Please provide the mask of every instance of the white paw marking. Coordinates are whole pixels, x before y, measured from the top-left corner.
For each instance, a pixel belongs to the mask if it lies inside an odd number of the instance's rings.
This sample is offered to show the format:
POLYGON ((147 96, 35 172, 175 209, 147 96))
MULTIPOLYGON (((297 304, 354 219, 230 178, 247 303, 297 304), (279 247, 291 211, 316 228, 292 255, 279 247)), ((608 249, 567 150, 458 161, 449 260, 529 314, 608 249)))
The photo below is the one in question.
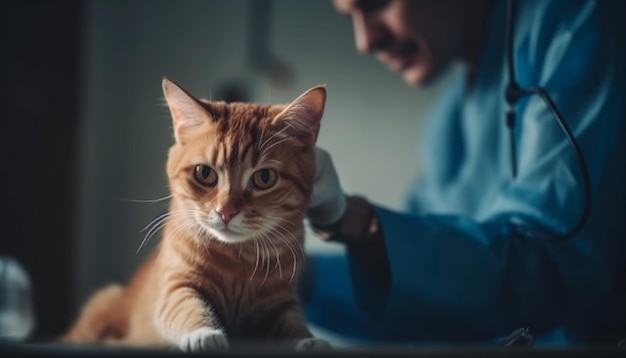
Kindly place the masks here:
POLYGON ((212 350, 223 350, 228 348, 228 342, 224 333, 222 330, 208 327, 201 327, 182 336, 179 342, 180 349, 185 352, 200 352, 212 350))
POLYGON ((330 349, 331 345, 326 341, 321 339, 315 338, 305 338, 307 339, 302 339, 298 341, 295 347, 296 351, 308 351, 317 350, 330 349))

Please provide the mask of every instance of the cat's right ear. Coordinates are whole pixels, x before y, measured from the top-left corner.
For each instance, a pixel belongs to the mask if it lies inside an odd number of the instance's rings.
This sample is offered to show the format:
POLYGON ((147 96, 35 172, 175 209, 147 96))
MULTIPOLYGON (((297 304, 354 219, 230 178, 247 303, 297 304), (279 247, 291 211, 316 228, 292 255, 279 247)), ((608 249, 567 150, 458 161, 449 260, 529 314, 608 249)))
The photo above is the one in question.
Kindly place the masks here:
POLYGON ((171 113, 173 122, 174 134, 176 141, 181 144, 185 142, 185 137, 194 130, 202 126, 210 120, 210 115, 199 101, 179 86, 166 78, 163 78, 162 85, 165 98, 171 113))
POLYGON ((326 98, 326 90, 324 85, 320 85, 312 88, 301 95, 291 103, 273 119, 273 123, 281 125, 286 125, 289 130, 286 132, 298 138, 307 146, 314 146, 320 129, 320 123, 324 110, 326 98))

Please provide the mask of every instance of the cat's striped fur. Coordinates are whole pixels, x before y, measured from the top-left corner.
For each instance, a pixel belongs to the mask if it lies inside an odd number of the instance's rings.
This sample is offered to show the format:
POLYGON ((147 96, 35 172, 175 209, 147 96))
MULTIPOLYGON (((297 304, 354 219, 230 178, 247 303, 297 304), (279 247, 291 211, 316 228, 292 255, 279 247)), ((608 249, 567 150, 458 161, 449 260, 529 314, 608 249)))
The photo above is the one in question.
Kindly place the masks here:
POLYGON ((169 151, 167 170, 171 194, 170 211, 155 224, 163 224, 163 237, 156 250, 138 272, 127 287, 110 286, 95 294, 85 307, 76 323, 63 338, 67 342, 118 342, 135 345, 178 345, 181 349, 194 351, 228 346, 228 339, 305 342, 300 347, 325 346, 325 342, 314 340, 301 315, 295 290, 298 269, 303 263, 304 218, 311 193, 315 171, 315 144, 325 103, 326 92, 323 86, 314 87, 287 105, 270 105, 200 101, 165 78, 162 86, 173 118, 175 142, 169 151))

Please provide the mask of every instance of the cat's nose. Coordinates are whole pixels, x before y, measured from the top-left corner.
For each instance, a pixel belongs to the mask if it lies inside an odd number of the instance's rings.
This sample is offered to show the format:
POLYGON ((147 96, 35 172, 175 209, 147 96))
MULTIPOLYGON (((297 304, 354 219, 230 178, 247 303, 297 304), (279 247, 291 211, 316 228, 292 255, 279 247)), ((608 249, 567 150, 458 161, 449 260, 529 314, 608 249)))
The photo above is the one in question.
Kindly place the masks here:
POLYGON ((234 216, 236 216, 239 212, 239 210, 233 206, 225 206, 221 208, 216 208, 216 212, 220 215, 224 223, 228 224, 234 216))

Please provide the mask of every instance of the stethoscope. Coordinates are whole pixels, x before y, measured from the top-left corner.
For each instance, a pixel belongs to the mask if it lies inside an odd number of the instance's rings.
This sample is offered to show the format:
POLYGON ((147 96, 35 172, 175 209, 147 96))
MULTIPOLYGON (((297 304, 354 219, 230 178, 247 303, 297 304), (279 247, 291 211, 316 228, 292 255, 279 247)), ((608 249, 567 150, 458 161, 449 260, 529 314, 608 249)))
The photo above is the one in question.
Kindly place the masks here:
POLYGON ((530 94, 537 94, 542 98, 554 116, 568 140, 576 155, 581 171, 584 187, 584 207, 578 222, 567 232, 563 234, 550 234, 542 233, 530 228, 519 226, 520 229, 529 233, 534 237, 547 241, 554 242, 566 240, 576 235, 582 228, 587 220, 590 213, 591 205, 591 190, 590 177, 587 165, 579 146, 567 125, 563 119, 556 105, 545 89, 539 86, 531 86, 521 89, 516 80, 513 51, 514 5, 512 0, 507 0, 506 50, 508 79, 508 84, 505 90, 505 99, 507 103, 506 122, 509 133, 510 155, 512 178, 516 177, 517 173, 514 129, 516 120, 515 105, 519 99, 530 94))

